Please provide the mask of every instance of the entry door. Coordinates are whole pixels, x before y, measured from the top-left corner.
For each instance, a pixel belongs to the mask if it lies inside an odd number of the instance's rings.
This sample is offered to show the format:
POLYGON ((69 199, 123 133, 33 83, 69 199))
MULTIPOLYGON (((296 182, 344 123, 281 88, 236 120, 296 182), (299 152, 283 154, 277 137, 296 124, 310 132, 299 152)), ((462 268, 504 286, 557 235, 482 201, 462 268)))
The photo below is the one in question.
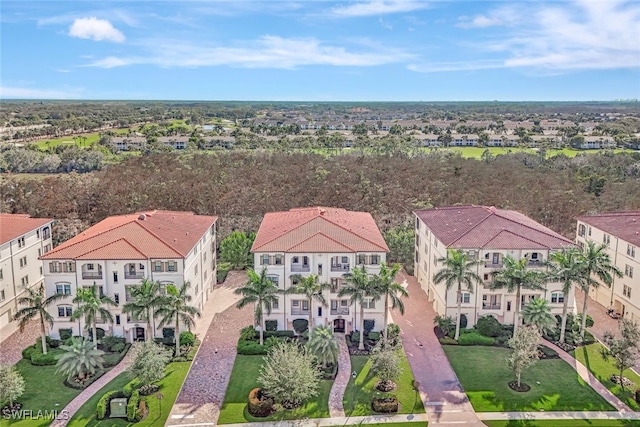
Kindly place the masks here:
POLYGON ((345 330, 345 320, 343 319, 335 319, 334 322, 334 332, 344 332, 345 330))
POLYGON ((134 331, 134 340, 137 341, 144 341, 145 339, 145 329, 141 327, 136 327, 134 331))

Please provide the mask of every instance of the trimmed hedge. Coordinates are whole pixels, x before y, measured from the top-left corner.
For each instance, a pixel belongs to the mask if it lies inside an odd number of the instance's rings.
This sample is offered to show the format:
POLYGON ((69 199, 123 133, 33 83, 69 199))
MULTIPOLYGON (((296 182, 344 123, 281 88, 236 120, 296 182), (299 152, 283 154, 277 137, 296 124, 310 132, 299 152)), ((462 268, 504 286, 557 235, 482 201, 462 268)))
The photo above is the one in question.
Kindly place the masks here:
POLYGON ((119 390, 113 390, 109 391, 102 396, 98 402, 96 408, 96 417, 99 421, 105 418, 109 415, 109 405, 111 400, 115 398, 120 398, 125 397, 124 393, 119 390))
POLYGON ((439 340, 440 344, 445 345, 458 345, 458 340, 457 342, 454 338, 448 337, 444 337, 440 339, 439 340))
POLYGON ((559 358, 559 354, 554 350, 548 347, 543 345, 538 345, 538 350, 548 359, 559 358))
POLYGON ((22 357, 25 359, 30 360, 33 353, 34 353, 35 349, 35 345, 32 345, 22 350, 22 357))
POLYGON ((126 413, 128 421, 133 422, 139 421, 139 411, 138 409, 140 398, 138 390, 134 390, 132 394, 128 401, 126 413))
POLYGON ((381 333, 379 332, 375 332, 371 331, 373 332, 369 332, 368 337, 369 340, 375 341, 379 341, 381 338, 381 333))
POLYGON ((274 400, 272 398, 268 397, 263 394, 262 388, 255 388, 250 391, 248 398, 248 411, 252 416, 259 417, 265 417, 270 415, 273 409, 274 400))
POLYGON ((491 346, 495 344, 495 340, 490 337, 486 337, 476 332, 471 332, 473 333, 468 333, 460 335, 458 342, 459 345, 466 346, 480 345, 487 346, 491 346))
POLYGON ((373 397, 371 403, 371 407, 375 412, 384 413, 393 413, 399 411, 399 402, 396 396, 392 395, 382 397, 373 397))
POLYGON ((31 358, 31 364, 37 366, 42 366, 55 365, 61 352, 62 351, 55 351, 49 350, 47 354, 44 354, 36 348, 36 350, 32 353, 31 358))
POLYGON ((237 349, 237 354, 246 355, 267 355, 267 346, 261 345, 257 342, 253 341, 244 341, 242 340, 238 342, 237 349))
POLYGON ((264 337, 265 339, 272 336, 277 337, 281 337, 294 338, 295 334, 296 333, 292 330, 281 330, 277 331, 265 331, 264 333, 264 337))

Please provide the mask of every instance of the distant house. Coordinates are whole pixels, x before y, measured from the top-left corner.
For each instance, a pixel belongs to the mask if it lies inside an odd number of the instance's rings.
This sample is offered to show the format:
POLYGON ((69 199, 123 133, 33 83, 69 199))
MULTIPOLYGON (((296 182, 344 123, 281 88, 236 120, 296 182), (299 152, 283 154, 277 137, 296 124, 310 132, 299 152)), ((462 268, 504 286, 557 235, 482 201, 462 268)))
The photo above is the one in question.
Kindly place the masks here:
POLYGON ((616 146, 616 142, 612 137, 606 136, 584 136, 584 143, 579 148, 586 149, 592 149, 615 148, 616 146))
POLYGON ((452 143, 453 146, 477 146, 479 142, 479 137, 476 135, 457 135, 457 134, 453 136, 452 143))

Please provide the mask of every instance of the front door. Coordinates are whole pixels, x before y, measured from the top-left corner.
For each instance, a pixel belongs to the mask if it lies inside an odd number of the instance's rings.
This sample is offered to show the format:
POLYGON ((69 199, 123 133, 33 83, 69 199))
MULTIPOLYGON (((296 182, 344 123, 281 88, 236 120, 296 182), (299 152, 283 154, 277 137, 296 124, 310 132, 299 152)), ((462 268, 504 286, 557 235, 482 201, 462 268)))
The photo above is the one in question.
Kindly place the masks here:
POLYGON ((343 333, 345 332, 345 320, 343 319, 335 319, 334 322, 334 332, 338 332, 343 333))
POLYGON ((136 327, 134 330, 134 341, 144 341, 145 339, 145 329, 141 327, 136 327))

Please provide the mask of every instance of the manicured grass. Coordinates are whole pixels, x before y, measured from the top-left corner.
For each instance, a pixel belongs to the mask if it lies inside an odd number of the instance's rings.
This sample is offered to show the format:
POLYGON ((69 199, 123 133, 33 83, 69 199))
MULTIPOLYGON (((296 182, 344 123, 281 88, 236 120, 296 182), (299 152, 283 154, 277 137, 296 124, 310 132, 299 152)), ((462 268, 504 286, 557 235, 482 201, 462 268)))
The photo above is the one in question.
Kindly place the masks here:
MULTIPOLYGON (((39 140, 33 143, 41 150, 45 151, 59 145, 76 145, 80 147, 89 147, 91 144, 100 140, 100 133, 90 133, 78 135, 69 135, 58 138, 52 138, 39 140), (86 141, 78 139, 77 136, 86 137, 86 141)), ((127 134, 128 129, 111 130, 117 134, 127 134)))
MULTIPOLYGON (((405 422, 389 423, 367 424, 362 424, 362 426, 371 427, 424 427, 428 426, 428 422, 421 422, 415 421, 417 422, 405 422)), ((357 426, 359 424, 353 424, 357 426)))
POLYGON ((445 352, 475 410, 479 412, 506 411, 606 411, 615 410, 603 398, 582 380, 571 366, 560 359, 539 360, 522 373, 522 381, 531 387, 530 391, 523 393, 515 392, 508 387, 508 382, 515 379, 515 375, 507 366, 506 358, 511 350, 504 348, 475 346, 469 347, 443 346, 445 352))
POLYGON ((511 420, 507 421, 503 420, 486 420, 482 422, 489 427, 640 427, 640 421, 634 420, 591 420, 577 419, 575 420, 511 420))
MULTIPOLYGON (((358 416, 370 415, 375 413, 371 408, 371 400, 374 395, 385 395, 386 393, 378 392, 375 387, 379 380, 370 371, 371 367, 371 363, 368 356, 351 356, 352 371, 358 372, 354 386, 354 380, 350 379, 345 392, 343 403, 344 409, 347 415, 358 416)), ((424 413, 425 409, 419 396, 413 387, 413 383, 414 377, 410 366, 404 352, 402 352, 401 366, 403 371, 399 380, 397 389, 390 393, 395 395, 398 399, 400 404, 399 414, 420 413, 424 413)))
POLYGON ((610 380, 611 375, 618 375, 619 371, 614 365, 613 359, 605 360, 602 356, 602 351, 605 347, 599 343, 595 343, 583 347, 577 348, 572 354, 575 358, 585 365, 598 380, 608 389, 632 409, 636 410, 640 410, 640 405, 635 401, 633 390, 640 387, 640 376, 628 369, 623 372, 623 375, 634 382, 634 386, 629 387, 625 387, 625 391, 621 389, 620 385, 616 384, 610 380))
MULTIPOLYGON (((82 391, 64 386, 63 383, 65 376, 61 374, 56 374, 56 366, 34 366, 29 361, 22 359, 15 365, 25 380, 25 392, 22 397, 18 400, 23 405, 22 410, 27 411, 32 411, 34 418, 39 411, 50 413, 54 411, 60 411, 75 397, 82 391)), ((9 420, 8 424, 13 426, 22 427, 26 427, 45 426, 51 424, 52 416, 47 420, 30 419, 31 417, 17 421, 9 420)))
POLYGON ((256 418, 250 415, 246 409, 249 392, 254 388, 259 387, 257 380, 263 361, 263 356, 237 355, 235 361, 217 424, 243 423, 249 421, 265 421, 310 418, 324 418, 329 417, 328 402, 329 394, 333 381, 321 380, 317 396, 301 407, 293 410, 280 410, 270 417, 256 418))
POLYGON ((119 375, 106 385, 84 404, 72 418, 69 423, 68 427, 116 427, 125 426, 148 427, 164 425, 181 387, 188 372, 191 362, 174 362, 167 365, 165 377, 157 383, 160 387, 159 392, 163 394, 162 407, 162 412, 160 412, 160 402, 154 394, 146 397, 149 414, 146 418, 138 423, 133 423, 121 418, 108 418, 104 420, 95 419, 97 401, 108 391, 121 389, 132 380, 126 372, 119 375))

